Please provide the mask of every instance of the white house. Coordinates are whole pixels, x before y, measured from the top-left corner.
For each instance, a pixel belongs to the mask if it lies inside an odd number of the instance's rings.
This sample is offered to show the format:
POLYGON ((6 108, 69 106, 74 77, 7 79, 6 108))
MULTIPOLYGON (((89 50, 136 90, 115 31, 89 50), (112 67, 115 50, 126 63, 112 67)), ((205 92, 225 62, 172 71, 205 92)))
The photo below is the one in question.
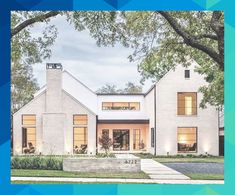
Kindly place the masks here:
POLYGON ((62 70, 61 64, 56 64, 48 63, 46 71, 47 71, 46 84, 42 89, 35 94, 34 99, 14 114, 13 119, 13 150, 14 154, 32 153, 49 155, 54 154, 60 155, 67 154, 79 154, 83 153, 94 154, 102 151, 99 141, 102 134, 108 134, 113 141, 112 152, 121 153, 149 152, 158 155, 195 154, 207 154, 218 155, 219 149, 219 139, 218 112, 215 107, 208 106, 205 110, 198 107, 203 95, 198 92, 199 87, 206 84, 202 76, 193 71, 196 64, 192 64, 188 69, 180 65, 170 71, 146 93, 136 94, 98 94, 92 91, 68 72, 62 70))

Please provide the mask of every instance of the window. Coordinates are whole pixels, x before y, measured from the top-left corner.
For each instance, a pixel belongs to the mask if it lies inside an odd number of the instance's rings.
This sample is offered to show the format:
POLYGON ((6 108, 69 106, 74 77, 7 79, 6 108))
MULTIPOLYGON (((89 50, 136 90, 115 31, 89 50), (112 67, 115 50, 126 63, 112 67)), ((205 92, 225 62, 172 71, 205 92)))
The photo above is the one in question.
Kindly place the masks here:
POLYGON ((82 114, 80 115, 74 115, 73 118, 73 126, 74 124, 73 131, 73 142, 74 154, 83 154, 87 153, 87 129, 88 119, 87 115, 82 114))
POLYGON ((190 70, 185 70, 185 78, 188 79, 190 78, 190 70))
POLYGON ((154 132, 154 128, 151 128, 151 147, 154 147, 155 145, 155 141, 154 137, 155 133, 154 132))
POLYGON ((36 125, 36 116, 34 115, 23 115, 22 118, 22 125, 36 125))
POLYGON ((178 148, 178 152, 197 152, 197 128, 195 127, 181 127, 177 130, 178 148))
POLYGON ((73 124, 76 125, 87 125, 88 120, 87 115, 74 115, 73 120, 73 124))
POLYGON ((129 130, 118 129, 114 129, 113 132, 113 150, 116 151, 120 151, 129 150, 129 130))
POLYGON ((138 102, 102 102, 102 110, 140 110, 140 103, 138 102))
POLYGON ((22 149, 23 153, 28 154, 30 154, 35 153, 36 147, 36 115, 22 115, 22 149))
POLYGON ((87 147, 87 128, 85 127, 74 127, 74 153, 77 154, 82 154, 86 153, 87 147))
POLYGON ((195 92, 182 92, 178 93, 178 110, 177 108, 178 115, 197 115, 197 93, 195 92))

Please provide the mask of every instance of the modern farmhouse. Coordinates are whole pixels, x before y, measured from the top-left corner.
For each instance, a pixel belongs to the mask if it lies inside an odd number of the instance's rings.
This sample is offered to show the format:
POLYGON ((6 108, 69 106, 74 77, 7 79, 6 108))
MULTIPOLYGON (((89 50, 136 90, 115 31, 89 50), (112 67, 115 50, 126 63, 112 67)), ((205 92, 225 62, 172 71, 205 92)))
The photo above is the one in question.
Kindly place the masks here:
POLYGON ((193 154, 204 154, 219 155, 219 137, 218 112, 215 107, 209 106, 205 109, 201 109, 199 105, 202 98, 202 94, 198 92, 199 87, 207 84, 203 76, 193 71, 197 63, 192 63, 191 67, 185 68, 181 65, 171 70, 146 93, 136 94, 98 94, 92 91, 68 72, 62 68, 61 64, 48 63, 46 67, 46 85, 43 87, 34 95, 34 99, 15 113, 13 117, 13 154, 39 154, 48 155, 85 154, 94 154, 102 151, 99 141, 102 134, 108 134, 112 141, 111 152, 118 153, 130 153, 147 152, 158 155, 193 154))

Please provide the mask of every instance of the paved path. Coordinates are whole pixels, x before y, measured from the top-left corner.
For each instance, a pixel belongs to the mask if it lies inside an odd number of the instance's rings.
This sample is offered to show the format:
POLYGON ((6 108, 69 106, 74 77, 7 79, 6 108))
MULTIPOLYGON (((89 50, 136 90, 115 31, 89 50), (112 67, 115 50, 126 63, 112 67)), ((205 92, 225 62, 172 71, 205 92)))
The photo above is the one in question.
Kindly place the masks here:
POLYGON ((164 163, 164 165, 165 165, 180 172, 185 174, 189 173, 193 173, 214 174, 224 174, 224 164, 222 163, 164 163))
POLYGON ((151 179, 160 180, 190 180, 190 178, 189 177, 184 175, 181 173, 166 166, 151 159, 141 159, 141 170, 143 171, 150 176, 151 179))
POLYGON ((28 182, 32 181, 36 181, 49 182, 47 183, 54 182, 69 182, 88 183, 149 183, 168 184, 224 184, 224 181, 222 180, 166 180, 146 179, 124 179, 104 178, 71 178, 45 177, 11 177, 11 181, 24 181, 28 182))

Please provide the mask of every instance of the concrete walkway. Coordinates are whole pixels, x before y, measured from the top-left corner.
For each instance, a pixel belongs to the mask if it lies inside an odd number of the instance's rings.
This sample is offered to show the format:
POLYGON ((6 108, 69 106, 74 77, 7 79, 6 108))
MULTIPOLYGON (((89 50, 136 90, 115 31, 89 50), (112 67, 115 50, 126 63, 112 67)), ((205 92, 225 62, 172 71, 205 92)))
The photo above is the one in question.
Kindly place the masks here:
POLYGON ((189 180, 191 179, 187 176, 183 175, 183 174, 168 167, 151 159, 141 159, 141 170, 150 176, 151 179, 158 180, 189 180))
POLYGON ((222 180, 166 180, 146 179, 124 179, 104 178, 68 178, 48 177, 11 177, 11 181, 18 181, 33 182, 31 181, 38 182, 49 182, 47 183, 54 182, 67 182, 90 183, 138 183, 142 184, 146 183, 169 184, 224 184, 224 181, 222 180))

